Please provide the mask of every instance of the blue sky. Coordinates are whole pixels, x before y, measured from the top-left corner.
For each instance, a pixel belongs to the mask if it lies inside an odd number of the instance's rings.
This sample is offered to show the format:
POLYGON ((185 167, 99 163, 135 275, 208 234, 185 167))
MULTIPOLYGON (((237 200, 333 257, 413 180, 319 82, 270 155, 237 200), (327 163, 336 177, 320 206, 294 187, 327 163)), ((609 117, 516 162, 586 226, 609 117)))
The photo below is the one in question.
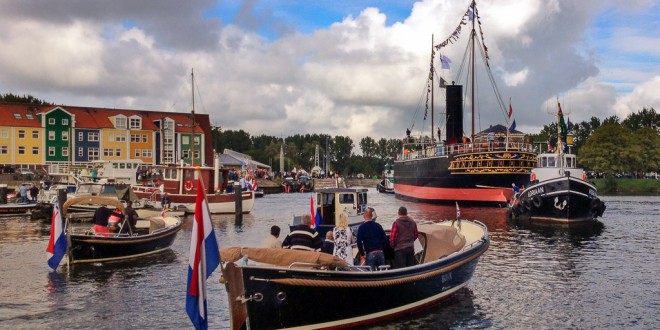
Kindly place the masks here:
MULTIPOLYGON (((227 129, 243 129, 253 134, 282 135, 320 133, 352 137, 357 146, 361 137, 398 138, 414 124, 413 134, 428 134, 430 123, 413 122, 425 105, 420 101, 428 73, 431 34, 437 42, 451 35, 469 4, 469 0, 373 1, 267 1, 163 0, 158 2, 126 0, 107 2, 60 0, 56 2, 0 0, 0 92, 4 93, 29 94, 56 104, 185 112, 190 110, 190 70, 194 68, 199 90, 196 111, 210 114, 212 123, 227 129)), ((622 118, 645 107, 660 109, 660 2, 647 0, 526 0, 481 0, 478 6, 493 75, 504 100, 511 100, 519 131, 534 133, 554 119, 546 112, 558 97, 571 112, 571 122, 614 116, 622 118)), ((507 120, 486 87, 479 94, 476 114, 477 132, 507 120)), ((439 71, 448 82, 456 76, 467 34, 465 29, 456 44, 442 50, 454 62, 452 69, 439 71)), ((472 115, 466 113, 464 127, 468 127, 472 115)), ((438 97, 437 111, 442 112, 442 97, 438 97)))

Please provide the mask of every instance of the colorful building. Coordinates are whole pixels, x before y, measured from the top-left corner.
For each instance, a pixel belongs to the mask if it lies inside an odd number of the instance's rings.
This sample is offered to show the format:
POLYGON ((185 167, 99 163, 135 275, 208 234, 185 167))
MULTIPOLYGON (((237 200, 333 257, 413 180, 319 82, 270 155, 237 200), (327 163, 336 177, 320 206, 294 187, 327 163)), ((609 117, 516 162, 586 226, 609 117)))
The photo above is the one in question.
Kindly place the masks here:
POLYGON ((190 114, 152 111, 44 105, 12 104, 0 103, 0 113, 9 114, 9 120, 0 120, 0 164, 18 167, 60 166, 67 165, 81 166, 96 161, 140 161, 147 164, 169 164, 183 162, 189 164, 213 164, 213 151, 210 122, 208 114, 196 114, 194 123, 190 114))

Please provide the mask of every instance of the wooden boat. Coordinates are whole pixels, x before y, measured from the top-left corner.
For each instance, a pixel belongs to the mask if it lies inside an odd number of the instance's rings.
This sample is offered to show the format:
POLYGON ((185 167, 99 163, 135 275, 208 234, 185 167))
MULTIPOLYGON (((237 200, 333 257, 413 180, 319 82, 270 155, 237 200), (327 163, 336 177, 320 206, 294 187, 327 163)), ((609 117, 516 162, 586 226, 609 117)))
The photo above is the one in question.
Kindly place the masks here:
POLYGON ((406 268, 371 271, 363 266, 351 266, 337 257, 319 252, 300 251, 284 249, 248 248, 234 247, 221 249, 221 257, 223 261, 221 282, 226 285, 232 329, 266 329, 295 328, 306 329, 345 328, 373 323, 405 315, 438 303, 454 294, 467 285, 474 273, 480 256, 488 249, 489 239, 487 227, 480 222, 464 220, 456 223, 448 221, 418 225, 422 249, 416 256, 419 264, 406 268))
POLYGON ((35 208, 37 204, 33 203, 5 203, 0 205, 0 216, 4 216, 26 214, 31 210, 35 208))
POLYGON ((585 170, 576 167, 576 155, 567 152, 568 148, 566 142, 567 128, 564 122, 561 106, 558 101, 557 122, 557 147, 555 153, 543 153, 538 156, 537 167, 533 168, 530 177, 530 183, 510 205, 510 217, 519 220, 528 220, 553 223, 572 224, 595 221, 597 217, 602 216, 606 208, 605 204, 599 199, 596 187, 587 181, 585 170))
POLYGON ((394 163, 394 184, 396 197, 408 200, 452 204, 456 202, 466 205, 506 206, 513 194, 509 186, 512 182, 527 185, 530 171, 537 159, 530 141, 526 141, 524 133, 515 130, 515 122, 512 118, 512 108, 506 109, 496 86, 490 86, 495 93, 494 99, 503 113, 509 113, 506 126, 496 125, 480 132, 475 131, 475 118, 478 114, 476 95, 487 95, 475 92, 475 54, 481 54, 486 72, 493 84, 492 72, 488 63, 488 51, 484 43, 481 23, 475 1, 472 1, 455 31, 444 41, 433 46, 429 73, 426 88, 428 94, 426 107, 430 109, 430 132, 422 133, 418 136, 411 136, 412 125, 407 131, 401 151, 394 163), (438 55, 443 67, 449 69, 449 59, 443 55, 444 47, 456 44, 462 30, 470 33, 464 62, 468 68, 467 81, 445 84, 445 79, 438 77, 435 68, 434 57, 438 55), (439 126, 437 133, 434 129, 434 94, 437 87, 444 92, 446 103, 444 141, 439 126), (463 126, 464 104, 470 104, 472 122, 470 131, 465 136, 463 126), (469 95, 472 99, 468 102, 463 100, 463 95, 469 95), (470 89, 470 93, 464 92, 463 85, 470 89), (462 29, 463 25, 469 26, 471 29, 462 29))
POLYGON ((69 263, 81 263, 113 261, 138 257, 163 251, 170 248, 181 228, 182 222, 178 217, 155 217, 137 220, 137 232, 131 233, 127 223, 123 223, 118 232, 114 233, 98 234, 88 227, 73 227, 68 219, 68 211, 71 206, 83 204, 94 205, 106 205, 113 209, 125 210, 123 205, 118 199, 96 196, 83 196, 69 199, 65 202, 62 211, 67 220, 65 228, 68 243, 67 258, 69 263))

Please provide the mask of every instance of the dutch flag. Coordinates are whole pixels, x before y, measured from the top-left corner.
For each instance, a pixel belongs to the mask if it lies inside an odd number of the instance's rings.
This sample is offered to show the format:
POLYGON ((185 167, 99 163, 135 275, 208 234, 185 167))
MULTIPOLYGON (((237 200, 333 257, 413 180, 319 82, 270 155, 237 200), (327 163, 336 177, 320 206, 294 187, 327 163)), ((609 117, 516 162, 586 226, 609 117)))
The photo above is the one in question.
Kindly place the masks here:
POLYGON ((48 255, 48 264, 53 270, 57 269, 67 250, 67 244, 66 235, 64 231, 62 214, 60 213, 59 203, 55 203, 54 205, 51 223, 50 239, 46 251, 48 255))
POLYGON ((207 304, 207 291, 206 280, 220 264, 220 257, 217 240, 213 229, 203 184, 200 174, 197 189, 197 198, 191 237, 186 302, 186 310, 188 315, 196 329, 208 329, 207 304))
POLYGON ((513 114, 512 105, 510 104, 508 115, 508 121, 509 125, 508 127, 508 131, 514 131, 516 127, 516 124, 515 119, 513 116, 513 114))
POLYGON ((456 201, 456 219, 460 219, 460 214, 461 212, 458 204, 456 201))

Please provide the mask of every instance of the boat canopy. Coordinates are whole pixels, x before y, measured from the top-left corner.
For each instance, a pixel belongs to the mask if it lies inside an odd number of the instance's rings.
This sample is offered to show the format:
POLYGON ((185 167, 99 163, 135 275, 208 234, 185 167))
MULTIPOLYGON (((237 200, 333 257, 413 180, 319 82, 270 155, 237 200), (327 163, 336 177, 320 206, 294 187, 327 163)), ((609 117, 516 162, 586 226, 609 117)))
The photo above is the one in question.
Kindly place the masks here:
POLYGON ((274 248, 233 247, 220 249, 221 260, 228 262, 235 262, 246 256, 251 260, 262 263, 286 267, 297 262, 304 263, 317 264, 322 266, 345 267, 351 267, 343 259, 323 252, 319 252, 298 250, 274 248))
POLYGON ((420 224, 418 227, 418 231, 425 242, 421 242, 425 249, 424 262, 430 262, 438 259, 460 250, 466 245, 466 238, 460 233, 456 227, 450 226, 442 226, 431 224, 420 224))

